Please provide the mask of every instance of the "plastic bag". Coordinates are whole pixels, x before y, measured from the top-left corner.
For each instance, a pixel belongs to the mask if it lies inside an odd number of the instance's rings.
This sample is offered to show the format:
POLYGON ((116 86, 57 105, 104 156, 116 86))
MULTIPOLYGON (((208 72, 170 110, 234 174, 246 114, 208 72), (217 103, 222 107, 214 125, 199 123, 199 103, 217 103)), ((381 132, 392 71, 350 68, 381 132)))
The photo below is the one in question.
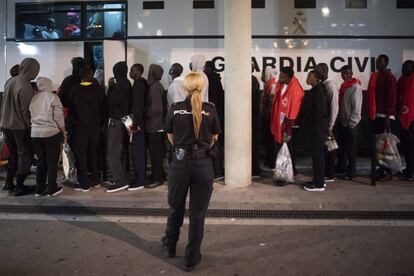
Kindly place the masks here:
POLYGON ((0 132, 0 165, 7 164, 7 160, 9 159, 10 154, 9 150, 5 141, 5 138, 3 132, 0 132))
POLYGON ((385 167, 389 168, 394 171, 398 171, 402 172, 402 162, 398 150, 397 145, 400 141, 397 136, 389 132, 384 132, 384 133, 376 135, 376 153, 379 164, 385 167))
POLYGON ((65 143, 64 145, 63 143, 62 158, 62 163, 64 176, 64 180, 67 181, 75 181, 76 173, 75 160, 74 155, 72 151, 67 143, 65 143))
POLYGON ((275 169, 274 178, 277 181, 281 181, 291 183, 295 182, 294 181, 294 177, 292 161, 288 147, 286 143, 284 143, 278 153, 277 156, 275 169))
POLYGON ((330 137, 328 137, 325 142, 326 149, 330 152, 335 150, 338 149, 338 145, 335 139, 336 138, 330 137))

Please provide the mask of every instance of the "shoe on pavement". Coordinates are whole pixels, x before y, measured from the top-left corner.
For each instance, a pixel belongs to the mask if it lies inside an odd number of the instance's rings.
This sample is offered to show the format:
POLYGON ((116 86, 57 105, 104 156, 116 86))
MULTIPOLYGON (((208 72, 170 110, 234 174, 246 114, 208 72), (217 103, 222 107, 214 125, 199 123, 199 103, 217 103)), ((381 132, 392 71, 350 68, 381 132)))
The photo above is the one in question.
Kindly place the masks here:
POLYGON ((16 186, 16 187, 13 193, 14 196, 22 196, 34 193, 35 189, 35 187, 33 186, 29 186, 23 185, 21 186, 16 186))
POLYGON ((132 183, 132 185, 131 183, 127 189, 129 191, 134 191, 139 190, 144 188, 144 185, 142 184, 138 184, 132 183))
POLYGON ((123 184, 125 185, 120 184, 116 184, 114 185, 110 186, 112 187, 107 188, 106 192, 111 193, 121 191, 126 189, 130 186, 127 184, 123 184))
POLYGON ((194 268, 200 264, 201 260, 201 255, 194 261, 192 261, 190 262, 186 260, 184 270, 187 272, 191 272, 194 268))
POLYGON ((81 184, 76 184, 74 190, 77 191, 86 192, 90 191, 90 187, 79 185, 81 184))
POLYGON ((46 195, 46 187, 42 187, 36 186, 35 192, 35 196, 38 197, 46 195))
POLYGON ((101 185, 102 184, 98 182, 96 183, 92 183, 91 186, 93 188, 99 188, 101 185))
POLYGON ((56 186, 53 190, 47 191, 47 195, 48 197, 53 196, 55 196, 59 194, 63 191, 63 187, 59 186, 56 186))
POLYGON ((15 184, 12 182, 4 182, 6 183, 2 186, 2 190, 7 191, 13 191, 15 188, 15 184))
POLYGON ((325 177, 324 180, 326 182, 334 182, 335 181, 334 178, 329 177, 325 177))
POLYGON ((325 191, 325 187, 321 187, 317 186, 313 183, 312 184, 308 183, 304 186, 304 188, 306 191, 315 192, 321 192, 325 191))
POLYGON ((163 181, 157 181, 159 182, 154 182, 146 185, 145 188, 150 188, 148 189, 159 187, 157 186, 161 186, 165 184, 164 183, 163 181))
POLYGON ((224 175, 216 175, 214 179, 214 181, 220 181, 224 180, 224 175))
POLYGON ((167 239, 164 235, 161 240, 161 243, 166 255, 168 258, 172 258, 176 257, 176 245, 173 245, 169 244, 167 239))

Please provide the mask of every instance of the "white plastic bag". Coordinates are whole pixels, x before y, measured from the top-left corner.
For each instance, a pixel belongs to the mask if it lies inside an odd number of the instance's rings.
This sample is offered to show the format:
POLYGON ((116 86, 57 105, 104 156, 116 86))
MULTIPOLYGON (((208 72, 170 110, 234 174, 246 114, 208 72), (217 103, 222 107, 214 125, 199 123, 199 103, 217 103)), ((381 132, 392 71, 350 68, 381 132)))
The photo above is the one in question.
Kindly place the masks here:
POLYGON ((65 143, 64 145, 63 143, 62 158, 62 163, 64 176, 64 180, 67 181, 71 181, 69 182, 75 181, 76 174, 75 161, 74 155, 72 151, 67 143, 65 143))
POLYGON ((277 155, 275 170, 274 176, 274 180, 292 183, 294 182, 294 177, 292 161, 288 147, 286 143, 284 143, 279 151, 277 155))
POLYGON ((377 159, 379 164, 392 170, 395 172, 397 171, 402 172, 402 162, 398 150, 397 145, 400 141, 397 136, 389 132, 384 132, 384 133, 376 135, 376 147, 377 159))

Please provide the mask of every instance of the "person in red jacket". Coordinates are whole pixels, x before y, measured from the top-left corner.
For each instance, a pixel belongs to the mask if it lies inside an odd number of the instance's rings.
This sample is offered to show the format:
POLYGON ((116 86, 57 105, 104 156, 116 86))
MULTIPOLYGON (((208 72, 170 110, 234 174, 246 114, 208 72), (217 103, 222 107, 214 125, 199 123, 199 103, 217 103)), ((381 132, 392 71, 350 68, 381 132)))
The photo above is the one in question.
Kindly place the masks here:
POLYGON ((399 80, 399 84, 401 84, 400 80, 404 80, 404 85, 399 87, 403 91, 399 90, 399 96, 401 96, 399 118, 401 126, 401 139, 403 150, 404 155, 406 163, 406 167, 403 173, 403 180, 408 181, 414 181, 413 175, 414 161, 414 61, 410 60, 404 62, 402 72, 403 74, 399 80))
MULTIPOLYGON (((370 78, 368 86, 368 105, 369 119, 374 120, 375 130, 375 134, 380 134, 387 130, 391 130, 392 133, 396 133, 397 126, 395 121, 397 110, 397 81, 395 77, 387 67, 389 62, 388 56, 381 54, 376 60, 376 68, 378 71, 373 73, 370 78)), ((383 181, 392 180, 392 173, 390 169, 381 166, 377 171, 377 180, 383 181)))
POLYGON ((294 75, 294 70, 290 67, 284 67, 280 70, 279 79, 279 85, 276 90, 272 108, 270 121, 271 127, 271 133, 273 134, 276 144, 276 155, 283 143, 287 143, 291 154, 294 171, 296 171, 295 167, 294 156, 292 149, 292 144, 291 140, 292 136, 292 128, 299 114, 304 95, 304 91, 298 80, 294 75))

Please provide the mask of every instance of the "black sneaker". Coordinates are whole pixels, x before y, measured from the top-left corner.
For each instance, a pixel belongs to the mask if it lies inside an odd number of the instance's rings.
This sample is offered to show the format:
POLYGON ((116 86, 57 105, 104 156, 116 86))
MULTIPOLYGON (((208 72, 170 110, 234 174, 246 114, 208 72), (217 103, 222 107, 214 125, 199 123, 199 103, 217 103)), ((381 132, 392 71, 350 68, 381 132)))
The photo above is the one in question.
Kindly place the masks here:
POLYGON ((99 188, 101 185, 102 184, 98 182, 96 183, 91 183, 91 187, 94 188, 99 188))
POLYGON ((164 185, 164 182, 162 181, 158 181, 160 182, 154 182, 146 185, 145 188, 151 188, 149 189, 153 188, 157 188, 156 187, 164 185))
POLYGON ((74 189, 75 191, 86 192, 90 191, 90 188, 86 186, 83 186, 79 184, 76 184, 74 189))
POLYGON ((414 181, 414 177, 412 176, 404 176, 400 178, 400 180, 408 182, 413 182, 414 181))
POLYGON ((106 192, 111 193, 116 192, 127 189, 130 186, 127 184, 123 184, 125 185, 120 184, 117 184, 113 185, 106 190, 106 192))
POLYGON ((35 190, 35 187, 33 186, 29 186, 24 185, 20 186, 16 186, 16 187, 13 193, 14 196, 22 196, 30 194, 33 194, 35 190))
POLYGON ((334 178, 332 177, 325 177, 324 180, 326 182, 334 182, 334 178))
POLYGON ((47 196, 55 196, 59 194, 63 191, 63 187, 59 186, 58 186, 52 190, 47 192, 47 196))
POLYGON ((307 183, 304 187, 304 188, 306 191, 317 192, 321 192, 325 191, 325 187, 323 186, 321 187, 317 186, 313 183, 307 183))
POLYGON ((46 195, 46 187, 40 187, 36 186, 35 195, 37 197, 43 196, 46 195))
POLYGON ((129 191, 136 191, 144 188, 144 185, 142 184, 131 183, 127 189, 129 191))
POLYGON ((2 190, 7 191, 13 191, 15 188, 15 184, 12 182, 4 182, 6 183, 2 186, 2 190))
POLYGON ((164 235, 161 240, 161 243, 166 255, 168 258, 172 258, 176 257, 176 246, 174 245, 169 244, 167 239, 164 235))
POLYGON ((386 173, 382 172, 384 173, 381 173, 377 174, 376 179, 378 181, 388 181, 392 180, 393 177, 391 177, 393 176, 386 173))
POLYGON ((224 175, 216 175, 214 179, 214 181, 220 181, 224 180, 224 175))

